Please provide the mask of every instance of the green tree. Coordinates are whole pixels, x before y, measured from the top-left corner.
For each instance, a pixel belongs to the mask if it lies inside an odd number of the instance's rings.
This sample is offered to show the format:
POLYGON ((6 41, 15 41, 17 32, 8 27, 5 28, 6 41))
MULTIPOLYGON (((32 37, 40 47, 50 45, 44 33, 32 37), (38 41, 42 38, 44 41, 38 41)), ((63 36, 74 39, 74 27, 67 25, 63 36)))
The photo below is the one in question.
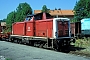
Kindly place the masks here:
POLYGON ((7 27, 10 27, 9 31, 11 31, 12 25, 13 22, 14 24, 16 13, 17 12, 14 11, 10 12, 7 16, 6 23, 7 27))
POLYGON ((6 18, 2 20, 2 22, 6 22, 6 18))
POLYGON ((49 10, 46 5, 43 5, 42 10, 42 12, 49 13, 50 11, 49 12, 50 8, 49 10))
POLYGON ((0 22, 6 22, 6 19, 2 19, 4 20, 0 20, 0 22))
POLYGON ((80 1, 76 2, 76 4, 74 8, 74 15, 75 13, 74 19, 75 21, 79 21, 84 18, 89 18, 90 16, 90 0, 78 0, 80 1))
POLYGON ((25 3, 20 3, 18 7, 16 9, 16 13, 17 11, 16 16, 16 22, 19 21, 24 21, 24 20, 26 16, 26 15, 31 14, 32 14, 32 9, 29 4, 28 5, 25 1, 25 3))
POLYGON ((26 16, 26 15, 31 14, 32 14, 32 9, 29 4, 28 5, 25 1, 25 3, 20 3, 18 7, 17 6, 16 11, 13 11, 8 14, 7 17, 6 21, 7 27, 9 27, 11 28, 7 31, 11 31, 12 25, 12 23, 17 22, 19 22, 24 21, 24 20, 26 16))

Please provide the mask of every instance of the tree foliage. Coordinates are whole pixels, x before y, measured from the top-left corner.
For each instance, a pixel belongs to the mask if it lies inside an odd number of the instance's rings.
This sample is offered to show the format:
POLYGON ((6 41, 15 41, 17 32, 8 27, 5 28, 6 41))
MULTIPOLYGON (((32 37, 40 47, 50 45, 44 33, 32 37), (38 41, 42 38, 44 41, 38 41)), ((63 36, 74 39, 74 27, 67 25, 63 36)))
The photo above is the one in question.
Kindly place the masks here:
POLYGON ((7 20, 6 21, 7 27, 11 27, 10 28, 9 30, 11 30, 12 26, 12 22, 13 24, 15 20, 16 13, 17 12, 14 11, 10 12, 7 16, 7 20))
POLYGON ((24 20, 26 16, 26 15, 31 14, 32 14, 32 9, 29 4, 28 5, 25 1, 25 3, 20 3, 18 7, 17 7, 15 11, 10 12, 7 16, 6 23, 8 27, 12 27, 12 23, 17 22, 19 22, 24 21, 24 20))
POLYGON ((16 13, 17 11, 16 16, 16 21, 23 21, 25 19, 26 15, 31 14, 32 14, 32 9, 29 4, 25 3, 20 3, 18 7, 16 9, 16 13))
POLYGON ((90 16, 90 0, 78 0, 80 1, 76 2, 76 6, 74 7, 74 11, 75 17, 74 15, 74 20, 79 21, 84 18, 89 18, 90 16))
POLYGON ((4 20, 0 20, 0 24, 2 22, 6 22, 6 19, 2 19, 4 20))
POLYGON ((42 12, 49 13, 50 8, 49 10, 46 5, 43 5, 42 10, 42 12))

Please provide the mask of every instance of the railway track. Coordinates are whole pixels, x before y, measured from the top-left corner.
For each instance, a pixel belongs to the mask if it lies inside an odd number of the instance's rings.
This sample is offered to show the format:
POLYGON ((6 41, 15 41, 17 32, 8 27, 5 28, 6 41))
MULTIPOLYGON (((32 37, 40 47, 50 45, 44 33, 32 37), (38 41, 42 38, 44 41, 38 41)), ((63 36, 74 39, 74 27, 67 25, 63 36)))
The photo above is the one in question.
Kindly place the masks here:
MULTIPOLYGON (((58 51, 54 49, 51 48, 39 47, 39 45, 37 45, 33 46, 33 47, 45 49, 54 51, 61 52, 69 54, 79 55, 78 56, 90 57, 90 54, 88 53, 81 52, 80 50, 84 49, 85 48, 76 47, 72 45, 69 47, 69 49, 62 51, 58 51)), ((23 43, 23 45, 31 46, 29 44, 23 43)), ((3 41, 10 42, 10 41, 3 39, 4 40, 0 40, 3 41)), ((10 43, 14 43, 19 44, 17 42, 12 42, 10 43)))
POLYGON ((13 43, 2 41, 0 41, 0 55, 6 57, 4 58, 9 58, 13 60, 67 60, 65 59, 72 60, 90 60, 90 58, 79 56, 71 54, 67 53, 69 54, 54 51, 40 48, 33 47, 25 45, 13 43))

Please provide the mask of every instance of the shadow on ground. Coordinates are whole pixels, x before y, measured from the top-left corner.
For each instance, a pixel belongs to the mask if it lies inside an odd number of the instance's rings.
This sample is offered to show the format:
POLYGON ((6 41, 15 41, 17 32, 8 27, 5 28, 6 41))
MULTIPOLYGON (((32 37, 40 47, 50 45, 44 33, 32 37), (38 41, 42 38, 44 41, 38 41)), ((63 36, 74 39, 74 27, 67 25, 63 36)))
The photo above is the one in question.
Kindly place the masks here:
POLYGON ((68 50, 73 51, 78 51, 86 49, 87 48, 80 47, 76 47, 73 45, 71 45, 68 49, 68 50))

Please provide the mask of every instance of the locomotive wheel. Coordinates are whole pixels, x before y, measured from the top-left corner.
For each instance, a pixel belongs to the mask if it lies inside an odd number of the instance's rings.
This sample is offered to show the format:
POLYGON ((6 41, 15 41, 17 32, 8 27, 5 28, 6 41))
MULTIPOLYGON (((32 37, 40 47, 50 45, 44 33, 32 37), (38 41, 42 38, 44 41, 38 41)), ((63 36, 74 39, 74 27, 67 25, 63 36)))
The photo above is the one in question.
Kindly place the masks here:
POLYGON ((14 42, 13 38, 9 38, 8 41, 9 42, 14 42))
POLYGON ((17 39, 17 43, 20 44, 22 43, 22 40, 21 39, 17 39))
POLYGON ((56 51, 60 51, 59 42, 56 40, 54 40, 54 48, 56 51))
POLYGON ((30 46, 34 46, 34 41, 30 41, 29 39, 29 44, 30 46))
POLYGON ((18 38, 17 41, 18 45, 20 41, 18 38))
POLYGON ((2 41, 2 38, 0 38, 0 41, 2 41))
POLYGON ((42 47, 46 44, 44 42, 40 44, 39 47, 40 48, 44 48, 42 47))
POLYGON ((6 41, 10 42, 11 40, 11 38, 10 38, 6 41))
POLYGON ((14 43, 14 39, 12 38, 11 37, 11 42, 14 43))
POLYGON ((64 48, 63 44, 63 40, 54 40, 54 49, 57 51, 63 52, 65 48, 64 48))
POLYGON ((19 44, 22 44, 22 40, 19 40, 19 44))
POLYGON ((71 51, 67 49, 69 48, 69 44, 68 44, 68 41, 66 41, 66 43, 64 43, 65 40, 61 40, 59 41, 59 47, 61 52, 64 52, 67 53, 71 51), (65 44, 65 45, 64 45, 65 44))

